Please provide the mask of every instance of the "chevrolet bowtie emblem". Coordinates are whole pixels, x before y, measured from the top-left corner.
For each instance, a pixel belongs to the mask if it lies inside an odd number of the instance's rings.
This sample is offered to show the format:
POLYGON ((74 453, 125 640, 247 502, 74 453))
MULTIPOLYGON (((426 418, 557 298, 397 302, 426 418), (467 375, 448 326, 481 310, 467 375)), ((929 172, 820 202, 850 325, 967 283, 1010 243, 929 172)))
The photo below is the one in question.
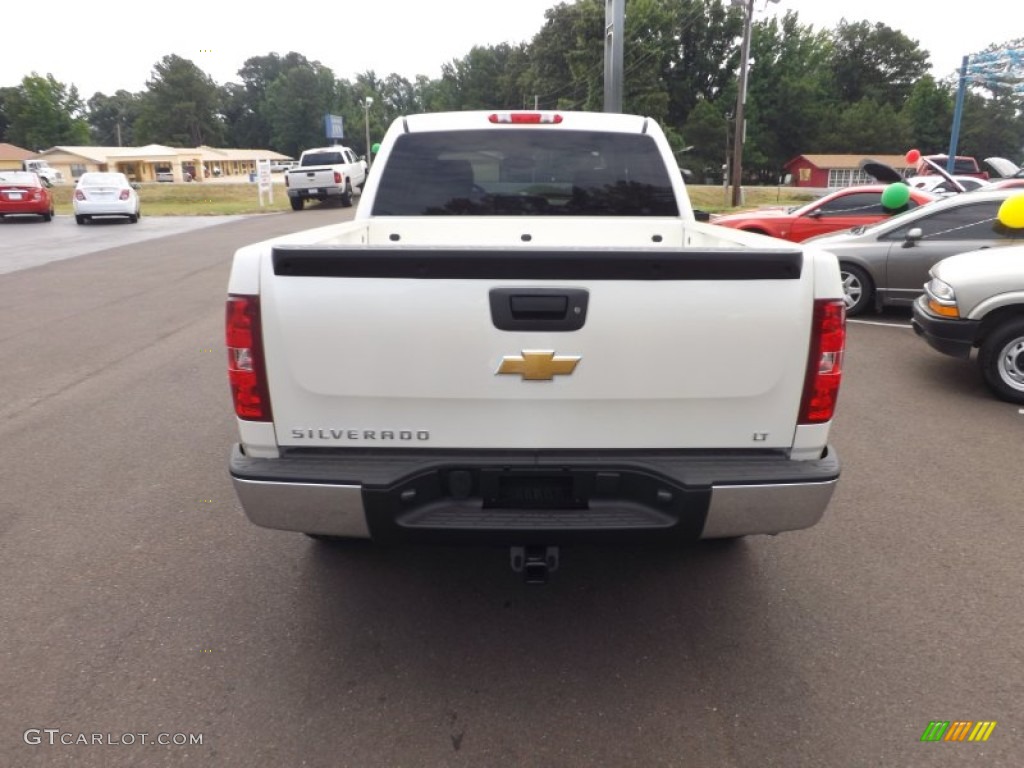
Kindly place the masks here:
POLYGON ((555 375, 571 375, 582 357, 578 356, 555 356, 554 350, 523 350, 521 356, 505 356, 495 374, 520 374, 523 380, 552 380, 555 375))

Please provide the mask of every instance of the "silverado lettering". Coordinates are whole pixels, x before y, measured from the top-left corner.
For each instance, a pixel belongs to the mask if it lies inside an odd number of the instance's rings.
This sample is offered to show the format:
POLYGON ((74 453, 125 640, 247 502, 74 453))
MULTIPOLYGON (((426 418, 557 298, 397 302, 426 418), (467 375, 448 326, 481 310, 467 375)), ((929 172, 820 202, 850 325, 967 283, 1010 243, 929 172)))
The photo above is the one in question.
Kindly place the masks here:
POLYGON ((297 440, 308 439, 335 440, 379 440, 426 441, 430 439, 430 433, 426 430, 379 430, 337 429, 291 428, 291 436, 297 440))

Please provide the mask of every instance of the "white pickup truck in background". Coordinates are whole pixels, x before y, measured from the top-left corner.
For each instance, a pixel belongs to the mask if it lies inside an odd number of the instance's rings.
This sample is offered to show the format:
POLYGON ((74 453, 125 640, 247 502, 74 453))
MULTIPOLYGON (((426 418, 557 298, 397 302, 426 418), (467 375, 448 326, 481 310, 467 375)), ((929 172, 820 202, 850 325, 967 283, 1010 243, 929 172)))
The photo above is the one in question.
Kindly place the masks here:
POLYGON ((229 281, 226 330, 230 378, 240 438, 230 454, 230 473, 244 512, 257 525, 327 537, 358 537, 381 541, 500 544, 512 547, 513 567, 539 578, 557 565, 557 547, 579 540, 620 544, 737 537, 805 528, 820 520, 840 474, 839 459, 827 442, 841 376, 845 334, 843 292, 836 258, 825 251, 697 221, 669 144, 655 121, 637 116, 598 113, 462 112, 413 115, 397 120, 386 134, 354 220, 254 244, 236 251, 229 281))
POLYGON ((337 145, 305 150, 301 155, 297 166, 285 172, 285 182, 290 203, 293 210, 302 210, 306 201, 314 199, 320 201, 338 199, 345 208, 352 205, 354 195, 361 191, 366 182, 368 164, 347 147, 337 145))
POLYGON ((46 160, 34 159, 22 161, 22 170, 35 172, 47 187, 51 187, 55 184, 63 183, 64 179, 62 172, 50 166, 46 160))

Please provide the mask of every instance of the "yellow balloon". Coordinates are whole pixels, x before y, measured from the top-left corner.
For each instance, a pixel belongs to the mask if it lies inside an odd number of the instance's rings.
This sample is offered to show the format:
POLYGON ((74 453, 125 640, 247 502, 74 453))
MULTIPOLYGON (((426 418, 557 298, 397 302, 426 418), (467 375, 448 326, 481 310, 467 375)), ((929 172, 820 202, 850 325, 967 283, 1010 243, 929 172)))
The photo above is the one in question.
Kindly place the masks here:
POLYGON ((1009 228, 1016 229, 1024 228, 1024 194, 1020 194, 1006 199, 1001 205, 998 212, 998 219, 1000 223, 1009 228))

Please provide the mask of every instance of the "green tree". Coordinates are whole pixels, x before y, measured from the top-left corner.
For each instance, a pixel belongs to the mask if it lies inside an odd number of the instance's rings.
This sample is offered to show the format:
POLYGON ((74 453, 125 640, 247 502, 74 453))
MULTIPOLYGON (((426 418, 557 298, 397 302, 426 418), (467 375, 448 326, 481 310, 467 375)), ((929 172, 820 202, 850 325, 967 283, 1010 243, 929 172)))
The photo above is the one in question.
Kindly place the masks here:
POLYGON ((865 98, 900 109, 912 91, 914 84, 924 76, 930 67, 927 52, 920 49, 917 41, 881 23, 864 21, 853 23, 841 20, 833 32, 834 51, 831 67, 840 99, 846 104, 854 104, 865 98))
MULTIPOLYGON (((968 91, 965 99, 957 151, 961 155, 973 155, 980 160, 993 156, 1008 157, 1019 164, 1021 149, 1024 144, 1024 123, 1021 119, 1021 99, 1010 94, 987 98, 976 92, 968 91)), ((940 150, 945 153, 948 149, 948 137, 940 150)))
MULTIPOLYGON (((296 158, 304 149, 323 145, 326 141, 324 125, 324 114, 335 113, 339 105, 337 84, 331 70, 318 62, 297 65, 283 72, 267 88, 266 113, 271 130, 270 141, 275 149, 296 158)), ((346 133, 352 130, 351 119, 345 125, 346 133)))
POLYGON ((263 147, 281 150, 272 141, 273 128, 268 111, 268 92, 272 83, 292 69, 312 66, 307 58, 301 54, 293 51, 282 56, 276 53, 250 57, 238 71, 241 83, 228 83, 224 89, 225 114, 230 138, 235 147, 263 147))
POLYGON ((523 82, 528 103, 532 106, 535 101, 541 109, 576 109, 601 110, 603 97, 603 58, 605 9, 603 0, 578 0, 573 5, 561 3, 545 12, 546 22, 530 43, 529 50, 530 65, 523 82))
POLYGON ((910 145, 910 130, 903 116, 890 105, 885 103, 881 104, 869 98, 865 98, 857 103, 847 106, 841 111, 834 133, 825 139, 830 152, 845 154, 903 154, 910 145))
POLYGON ((932 75, 925 75, 915 85, 901 112, 909 129, 909 148, 919 148, 924 154, 945 152, 948 147, 953 115, 954 99, 947 86, 936 82, 932 75))
POLYGON ((9 109, 16 92, 16 88, 10 87, 0 87, 0 142, 8 142, 7 134, 10 124, 9 113, 9 109))
POLYGON ((221 91, 211 77, 190 61, 171 53, 155 65, 140 106, 140 113, 135 125, 135 139, 140 143, 159 143, 171 146, 217 145, 223 142, 225 132, 222 110, 221 91))
POLYGON ((835 108, 835 98, 828 66, 832 48, 828 33, 800 25, 797 14, 788 11, 782 18, 775 17, 753 24, 747 107, 748 136, 743 167, 755 170, 767 182, 775 183, 784 164, 797 155, 811 151, 821 146, 823 133, 835 108))
POLYGON ((527 68, 528 60, 525 44, 513 45, 503 43, 496 46, 474 46, 467 55, 442 66, 442 80, 448 81, 458 97, 457 109, 520 108, 527 106, 528 100, 524 91, 524 74, 527 68))
POLYGON ((729 9, 719 0, 667 0, 665 15, 669 26, 664 35, 671 43, 671 54, 662 61, 662 75, 669 102, 667 119, 672 125, 683 124, 699 101, 715 102, 721 97, 736 103, 736 75, 739 65, 739 47, 736 42, 742 34, 743 25, 742 14, 739 9, 729 9))
POLYGON ((139 118, 142 96, 118 89, 111 97, 97 91, 88 101, 88 117, 93 143, 102 146, 130 146, 135 144, 134 123, 139 118))
POLYGON ((722 102, 712 102, 702 98, 692 108, 683 127, 682 132, 692 149, 680 157, 680 166, 688 168, 695 173, 697 183, 718 183, 722 181, 722 172, 721 167, 726 161, 728 149, 732 140, 731 131, 732 124, 725 116, 722 107, 722 102))
POLYGON ((88 124, 84 117, 84 105, 74 85, 69 86, 57 81, 50 73, 44 77, 34 72, 22 79, 21 84, 15 89, 6 92, 5 109, 9 124, 7 128, 7 140, 14 144, 36 151, 59 145, 86 145, 90 140, 88 124))

